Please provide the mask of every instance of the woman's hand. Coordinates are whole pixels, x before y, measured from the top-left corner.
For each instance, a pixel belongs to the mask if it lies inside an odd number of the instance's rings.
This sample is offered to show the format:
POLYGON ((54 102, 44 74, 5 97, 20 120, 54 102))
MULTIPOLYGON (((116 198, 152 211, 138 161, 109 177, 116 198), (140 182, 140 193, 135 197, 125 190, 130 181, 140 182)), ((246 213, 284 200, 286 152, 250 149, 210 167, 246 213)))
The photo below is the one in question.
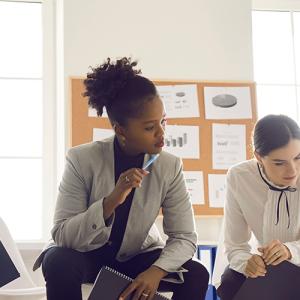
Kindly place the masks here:
POLYGON ((129 295, 133 295, 132 300, 152 300, 159 285, 160 281, 163 277, 167 275, 167 272, 155 266, 152 266, 145 271, 139 274, 133 282, 128 286, 124 292, 120 295, 119 300, 126 300, 129 295))
POLYGON ((141 186, 142 180, 149 172, 142 169, 136 168, 131 168, 122 173, 121 174, 112 193, 106 197, 105 197, 103 205, 103 216, 106 221, 113 213, 116 208, 117 207, 124 202, 126 198, 133 188, 137 188, 141 186))
POLYGON ((262 258, 263 258, 266 265, 273 265, 273 266, 277 265, 286 260, 288 260, 292 258, 291 253, 289 249, 282 243, 278 240, 273 240, 267 245, 263 247, 258 248, 258 249, 262 254, 262 258))
POLYGON ((150 173, 149 172, 142 169, 136 168, 131 168, 122 173, 121 174, 112 193, 109 195, 117 200, 117 204, 122 204, 125 200, 126 198, 133 188, 136 188, 141 187, 142 181, 144 176, 145 176, 150 173))
POLYGON ((266 269, 264 261, 260 255, 255 254, 249 259, 248 259, 245 271, 246 276, 252 278, 256 278, 261 276, 265 276, 266 272, 267 272, 266 269))

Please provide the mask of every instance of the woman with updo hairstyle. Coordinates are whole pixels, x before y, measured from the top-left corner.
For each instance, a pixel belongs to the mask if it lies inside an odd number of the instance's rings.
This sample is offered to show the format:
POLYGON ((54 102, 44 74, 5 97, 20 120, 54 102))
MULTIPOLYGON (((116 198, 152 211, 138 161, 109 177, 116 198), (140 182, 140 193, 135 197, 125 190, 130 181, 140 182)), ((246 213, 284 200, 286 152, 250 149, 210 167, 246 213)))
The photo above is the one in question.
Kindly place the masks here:
POLYGON ((300 276, 300 189, 300 129, 297 123, 289 117, 282 115, 267 115, 257 122, 254 129, 253 138, 254 154, 255 158, 238 164, 230 168, 227 175, 227 193, 225 205, 224 228, 224 245, 229 264, 222 276, 221 284, 217 291, 221 300, 242 299, 287 300, 300 298, 299 280, 300 276), (252 278, 256 280, 249 279, 249 284, 258 287, 248 291, 248 296, 242 296, 242 288, 239 296, 239 291, 247 278, 252 278), (258 245, 257 249, 251 249, 249 242, 252 235, 258 245), (277 279, 280 274, 280 281, 277 279))
POLYGON ((66 164, 58 195, 52 231, 53 242, 40 256, 35 265, 35 269, 41 264, 46 283, 48 300, 82 300, 81 284, 94 282, 102 266, 107 266, 135 280, 122 292, 118 299, 151 300, 157 290, 173 292, 173 300, 201 300, 205 298, 208 282, 208 272, 198 261, 192 260, 196 250, 197 238, 192 207, 183 176, 181 159, 163 151, 166 116, 163 104, 152 81, 142 76, 136 62, 124 57, 115 61, 108 59, 90 72, 84 82, 88 103, 101 116, 105 107, 115 134, 111 138, 74 147, 69 150, 66 157, 66 164), (168 237, 166 243, 162 240, 154 221, 162 210, 164 232, 168 237))

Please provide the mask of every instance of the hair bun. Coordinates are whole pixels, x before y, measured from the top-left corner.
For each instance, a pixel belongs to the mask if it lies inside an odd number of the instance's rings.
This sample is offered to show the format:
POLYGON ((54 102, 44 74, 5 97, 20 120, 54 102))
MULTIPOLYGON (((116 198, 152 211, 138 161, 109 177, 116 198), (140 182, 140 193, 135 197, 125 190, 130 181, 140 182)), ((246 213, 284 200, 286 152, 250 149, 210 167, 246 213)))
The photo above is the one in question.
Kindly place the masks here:
POLYGON ((107 60, 106 67, 106 71, 108 75, 107 89, 109 90, 110 97, 112 101, 117 98, 120 92, 126 85, 128 81, 133 78, 138 74, 141 73, 140 69, 134 70, 137 65, 137 61, 131 61, 131 58, 124 57, 114 62, 116 63, 111 63, 110 57, 107 60))
POLYGON ((118 59, 114 62, 109 58, 101 65, 95 68, 91 68, 92 72, 87 74, 87 78, 83 81, 86 88, 86 92, 82 95, 89 97, 88 101, 89 105, 97 110, 98 115, 102 115, 104 105, 105 107, 109 106, 117 99, 119 94, 129 81, 137 75, 141 73, 140 69, 136 69, 137 61, 132 61, 130 57, 122 57, 124 58, 118 59))

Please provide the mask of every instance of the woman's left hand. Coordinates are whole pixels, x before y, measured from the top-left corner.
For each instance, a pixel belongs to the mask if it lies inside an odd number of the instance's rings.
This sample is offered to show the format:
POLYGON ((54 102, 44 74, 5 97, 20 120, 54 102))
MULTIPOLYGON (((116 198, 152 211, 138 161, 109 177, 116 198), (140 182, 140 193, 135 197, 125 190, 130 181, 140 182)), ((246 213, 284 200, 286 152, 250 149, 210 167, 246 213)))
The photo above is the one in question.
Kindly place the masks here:
POLYGON ((266 265, 273 265, 273 266, 277 265, 286 260, 292 259, 291 258, 291 253, 287 246, 286 246, 278 240, 273 240, 267 245, 263 247, 258 248, 258 249, 262 254, 262 256, 266 265))
POLYGON ((120 295, 119 300, 126 300, 129 295, 133 295, 132 300, 151 300, 156 292, 159 285, 160 281, 163 277, 167 275, 167 272, 155 266, 152 266, 145 271, 139 274, 132 283, 128 286, 124 292, 120 295))

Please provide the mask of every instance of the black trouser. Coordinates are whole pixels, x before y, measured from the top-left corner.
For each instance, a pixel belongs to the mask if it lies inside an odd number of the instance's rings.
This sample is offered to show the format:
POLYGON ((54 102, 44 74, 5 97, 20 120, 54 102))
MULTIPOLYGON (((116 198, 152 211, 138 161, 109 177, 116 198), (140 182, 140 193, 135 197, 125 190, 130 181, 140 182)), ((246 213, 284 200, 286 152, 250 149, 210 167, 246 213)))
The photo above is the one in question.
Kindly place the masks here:
POLYGON ((250 278, 246 279, 246 277, 242 274, 230 269, 227 267, 223 275, 222 274, 221 284, 217 291, 217 293, 222 300, 233 300, 237 292, 239 295, 239 299, 272 300, 293 300, 300 299, 300 268, 297 266, 286 261, 276 266, 267 266, 267 271, 266 275, 262 277, 258 277, 254 279, 250 278), (238 292, 240 289, 243 284, 243 288, 239 293, 238 292))
MULTIPOLYGON (((147 269, 157 260, 161 253, 161 249, 156 250, 138 255, 125 262, 118 262, 117 260, 107 259, 101 255, 101 248, 90 252, 79 252, 70 248, 53 247, 45 255, 42 265, 43 273, 46 281, 47 295, 47 300, 68 300, 66 299, 78 300, 82 300, 81 283, 93 283, 100 269, 103 265, 107 265, 128 276, 134 278, 139 274, 147 269)), ((169 291, 174 293, 172 299, 177 300, 204 300, 208 284, 208 271, 198 262, 193 260, 189 260, 182 266, 189 271, 183 273, 184 279, 184 283, 180 284, 161 281, 158 291, 169 291)))
POLYGON ((220 298, 222 300, 232 300, 246 279, 246 277, 242 274, 227 267, 224 272, 221 278, 221 284, 217 290, 217 294, 220 298))

